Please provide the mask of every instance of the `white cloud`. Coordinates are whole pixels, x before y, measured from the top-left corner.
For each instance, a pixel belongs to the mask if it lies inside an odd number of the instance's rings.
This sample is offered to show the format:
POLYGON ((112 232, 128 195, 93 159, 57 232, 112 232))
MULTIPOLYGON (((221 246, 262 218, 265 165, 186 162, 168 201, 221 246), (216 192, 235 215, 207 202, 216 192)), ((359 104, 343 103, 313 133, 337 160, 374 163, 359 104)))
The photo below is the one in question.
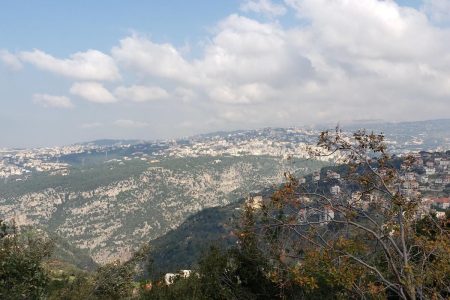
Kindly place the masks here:
POLYGON ((102 127, 104 126, 104 124, 99 122, 95 122, 91 123, 83 123, 81 126, 81 128, 86 129, 90 129, 102 127))
POLYGON ((428 14, 432 20, 438 23, 450 24, 450 1, 448 0, 424 0, 423 7, 421 8, 425 11, 424 12, 428 14))
POLYGON ((34 94, 33 97, 33 102, 44 107, 69 109, 74 107, 73 103, 71 101, 68 97, 62 96, 57 96, 45 94, 34 94))
POLYGON ((185 103, 188 103, 197 99, 198 99, 198 96, 196 92, 192 89, 181 87, 177 87, 174 92, 174 96, 178 99, 185 103))
POLYGON ((211 43, 206 45, 204 59, 194 62, 198 72, 206 78, 202 80, 202 89, 210 96, 210 100, 225 103, 244 103, 249 104, 278 99, 273 91, 282 89, 286 85, 293 82, 297 84, 313 75, 314 71, 309 61, 302 52, 294 48, 286 31, 277 23, 261 23, 251 19, 236 15, 231 15, 219 24, 218 30, 211 43))
POLYGON ((261 23, 254 20, 236 15, 231 15, 219 24, 217 33, 210 44, 206 46, 204 59, 195 64, 207 78, 222 82, 245 83, 263 82, 267 84, 277 81, 284 81, 294 73, 300 74, 311 71, 306 59, 291 49, 285 32, 277 23, 261 23))
POLYGON ((13 70, 16 71, 20 70, 23 67, 21 62, 20 61, 17 56, 4 49, 0 49, 0 61, 13 70))
POLYGON ((271 87, 265 84, 259 83, 254 83, 250 84, 246 84, 233 88, 228 87, 230 86, 219 86, 211 89, 209 93, 210 98, 218 102, 226 103, 231 104, 249 104, 267 101, 277 94, 271 87))
POLYGON ((245 12, 254 12, 262 14, 269 16, 279 16, 284 15, 287 11, 286 7, 280 4, 276 4, 274 3, 270 0, 246 0, 245 2, 240 5, 240 9, 245 12))
POLYGON ((124 128, 141 128, 148 127, 149 125, 148 123, 144 122, 131 120, 125 119, 119 119, 114 122, 114 125, 124 128))
MULTIPOLYGON (((124 69, 125 82, 112 87, 113 93, 97 82, 74 83, 71 93, 95 102, 114 102, 120 99, 141 102, 167 98, 181 99, 176 103, 168 101, 150 113, 166 131, 176 130, 173 124, 190 123, 190 130, 220 129, 233 127, 285 125, 326 122, 351 119, 413 120, 450 117, 450 27, 437 23, 430 10, 402 7, 394 1, 360 0, 284 0, 285 7, 297 15, 298 21, 289 20, 289 27, 274 17, 263 21, 233 14, 220 21, 194 52, 195 58, 189 57, 186 52, 169 43, 160 43, 141 35, 133 35, 123 38, 110 52, 116 66, 124 69)), ((427 0, 437 13, 441 11, 442 3, 437 0, 427 0)), ((134 121, 118 120, 118 125, 133 127, 134 121)), ((264 3, 264 1, 248 1, 244 3, 264 3)), ((134 113, 141 115, 137 107, 134 113)))
POLYGON ((154 77, 185 81, 189 79, 183 76, 191 72, 189 63, 185 61, 178 50, 170 44, 157 44, 143 37, 134 35, 129 37, 122 39, 119 46, 112 49, 112 54, 114 58, 118 63, 126 68, 142 74, 156 76, 154 77))
POLYGON ((123 100, 127 100, 137 102, 143 102, 154 101, 168 98, 169 96, 168 92, 164 89, 156 86, 151 86, 133 85, 129 87, 123 87, 123 86, 116 88, 114 94, 119 98, 123 100))
POLYGON ((121 40, 120 45, 112 50, 113 56, 119 64, 137 73, 150 75, 157 79, 170 80, 176 87, 174 95, 187 102, 196 97, 205 97, 213 102, 241 104, 257 103, 274 99, 274 86, 283 85, 290 81, 298 82, 308 77, 313 71, 307 58, 298 53, 290 44, 286 33, 278 23, 263 23, 244 17, 236 15, 232 15, 218 24, 215 34, 210 43, 205 45, 203 57, 190 61, 184 58, 176 48, 168 44, 157 44, 141 36, 134 35, 121 40))
POLYGON ((70 93, 71 93, 92 102, 99 103, 112 103, 118 101, 102 84, 95 82, 75 82, 70 89, 70 93))
POLYGON ((112 49, 112 54, 119 64, 132 72, 146 76, 174 89, 173 95, 188 103, 196 102, 202 104, 197 106, 226 123, 231 117, 220 118, 225 112, 230 116, 243 116, 245 111, 252 118, 240 118, 244 121, 258 122, 263 126, 272 122, 302 123, 330 121, 348 118, 380 118, 389 120, 422 119, 448 116, 448 99, 450 95, 450 29, 434 26, 423 12, 413 8, 400 6, 393 1, 359 0, 285 0, 286 5, 295 11, 300 19, 299 24, 286 28, 277 21, 263 22, 234 14, 219 22, 208 42, 203 43, 203 54, 194 59, 188 59, 172 44, 159 44, 142 36, 134 35, 121 40, 120 45, 112 49), (249 108, 243 109, 242 104, 249 108))
POLYGON ((40 69, 52 72, 61 75, 72 78, 84 80, 103 80, 112 81, 120 79, 120 75, 113 59, 109 56, 97 50, 89 50, 85 52, 78 52, 73 54, 67 59, 58 59, 42 51, 36 49, 28 52, 20 52, 20 58, 24 61, 30 63, 40 69))

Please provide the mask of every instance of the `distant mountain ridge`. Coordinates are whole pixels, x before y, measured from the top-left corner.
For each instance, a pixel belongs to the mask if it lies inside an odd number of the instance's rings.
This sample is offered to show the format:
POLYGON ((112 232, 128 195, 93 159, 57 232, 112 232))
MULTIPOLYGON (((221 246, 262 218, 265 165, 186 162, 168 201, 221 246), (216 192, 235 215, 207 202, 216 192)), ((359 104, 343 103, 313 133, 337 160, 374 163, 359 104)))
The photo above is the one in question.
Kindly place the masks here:
POLYGON ((137 144, 144 143, 147 141, 135 139, 98 139, 100 140, 96 140, 85 142, 74 143, 74 145, 88 145, 105 146, 107 147, 121 145, 132 145, 137 144))
MULTIPOLYGON (((359 120, 338 122, 336 124, 332 123, 328 124, 318 124, 307 126, 281 127, 267 127, 255 129, 245 129, 228 131, 224 130, 213 132, 198 134, 186 137, 182 137, 170 140, 171 141, 179 141, 200 140, 215 137, 220 137, 241 135, 245 135, 270 131, 283 131, 291 129, 302 129, 317 132, 328 129, 334 129, 338 124, 344 131, 354 131, 363 128, 377 132, 382 132, 388 136, 407 136, 413 134, 428 133, 432 133, 440 138, 450 135, 450 118, 444 118, 440 119, 436 119, 417 121, 413 121, 391 122, 379 120, 369 120, 363 121, 359 120)), ((76 143, 73 145, 89 145, 106 146, 124 145, 151 144, 169 141, 169 140, 158 140, 120 139, 100 139, 92 141, 76 143)))

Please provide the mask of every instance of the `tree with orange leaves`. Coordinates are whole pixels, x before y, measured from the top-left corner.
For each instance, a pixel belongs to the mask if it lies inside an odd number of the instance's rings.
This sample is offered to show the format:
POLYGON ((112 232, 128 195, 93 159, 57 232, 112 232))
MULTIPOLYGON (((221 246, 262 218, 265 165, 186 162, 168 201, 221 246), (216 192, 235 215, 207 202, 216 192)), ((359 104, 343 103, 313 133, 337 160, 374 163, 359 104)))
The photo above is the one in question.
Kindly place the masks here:
POLYGON ((310 150, 313 156, 332 156, 340 163, 338 179, 311 180, 304 184, 291 175, 286 173, 287 182, 273 194, 270 200, 264 202, 262 209, 253 211, 253 217, 257 220, 254 229, 260 249, 270 258, 272 263, 268 276, 282 287, 299 286, 302 292, 299 298, 319 297, 324 298, 364 298, 383 299, 391 296, 402 299, 445 299, 450 296, 450 245, 448 220, 442 221, 420 211, 421 199, 420 194, 405 188, 405 174, 411 171, 414 166, 414 158, 409 156, 399 159, 389 155, 383 135, 360 131, 348 136, 336 127, 336 131, 322 132, 318 144, 320 151, 310 150), (329 184, 339 185, 330 194, 327 190, 329 184))

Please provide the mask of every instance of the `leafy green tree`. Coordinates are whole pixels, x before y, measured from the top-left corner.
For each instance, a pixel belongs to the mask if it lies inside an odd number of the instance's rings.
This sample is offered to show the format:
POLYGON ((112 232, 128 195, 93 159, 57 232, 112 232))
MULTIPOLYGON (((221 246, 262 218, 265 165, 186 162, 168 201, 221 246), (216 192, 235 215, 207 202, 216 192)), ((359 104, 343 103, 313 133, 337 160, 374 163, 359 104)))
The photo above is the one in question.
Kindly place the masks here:
POLYGON ((49 300, 57 300, 61 299, 68 300, 72 300, 87 299, 85 300, 95 299, 95 297, 92 293, 93 285, 93 280, 91 275, 87 273, 79 273, 75 274, 74 278, 68 277, 64 279, 58 287, 54 288, 50 291, 49 300))
POLYGON ((146 245, 133 255, 131 259, 123 263, 116 261, 99 267, 93 272, 80 271, 74 272, 62 280, 59 287, 54 289, 50 295, 50 299, 58 299, 77 300, 79 299, 94 300, 135 299, 138 295, 138 287, 137 280, 141 273, 148 249, 146 245))
POLYGON ((52 248, 52 244, 50 240, 44 238, 37 232, 30 231, 19 233, 17 228, 14 223, 8 224, 0 220, 0 299, 45 299, 49 280, 48 274, 43 266, 43 261, 50 256, 52 248))
POLYGON ((237 246, 227 250, 222 250, 216 247, 211 247, 209 251, 203 255, 197 267, 189 278, 179 278, 172 284, 167 286, 162 282, 153 285, 153 289, 143 294, 143 299, 215 299, 219 300, 224 299, 276 299, 280 293, 276 284, 269 279, 267 269, 269 264, 256 246, 256 240, 252 232, 253 225, 250 207, 247 207, 244 212, 243 221, 238 231, 239 241, 237 246))
POLYGON ((107 264, 98 268, 93 277, 93 285, 90 296, 96 299, 128 299, 132 297, 135 286, 135 279, 139 274, 142 269, 142 265, 149 247, 145 246, 135 253, 131 259, 123 263, 118 261, 107 264))
POLYGON ((95 295, 97 299, 122 299, 130 297, 132 293, 134 280, 133 280, 135 272, 133 266, 129 264, 122 264, 117 261, 100 267, 97 271, 94 277, 93 295, 95 295))

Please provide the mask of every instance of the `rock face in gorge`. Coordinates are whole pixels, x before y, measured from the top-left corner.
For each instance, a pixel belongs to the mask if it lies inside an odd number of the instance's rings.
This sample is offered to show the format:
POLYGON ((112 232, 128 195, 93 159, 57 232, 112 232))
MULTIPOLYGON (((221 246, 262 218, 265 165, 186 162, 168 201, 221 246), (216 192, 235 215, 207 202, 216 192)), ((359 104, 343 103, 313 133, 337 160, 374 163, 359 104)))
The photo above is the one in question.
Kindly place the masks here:
POLYGON ((55 175, 45 174, 33 175, 25 181, 12 182, 2 185, 3 191, 0 195, 1 218, 14 218, 18 224, 31 224, 43 227, 50 232, 54 232, 81 249, 88 249, 96 262, 103 263, 116 259, 125 259, 141 244, 164 234, 180 225, 187 217, 205 208, 226 205, 262 188, 281 181, 285 171, 295 171, 300 174, 308 172, 325 164, 314 161, 306 161, 297 165, 287 160, 278 157, 264 156, 212 156, 203 157, 169 157, 161 159, 144 159, 114 160, 102 164, 70 169, 69 175, 55 175))

